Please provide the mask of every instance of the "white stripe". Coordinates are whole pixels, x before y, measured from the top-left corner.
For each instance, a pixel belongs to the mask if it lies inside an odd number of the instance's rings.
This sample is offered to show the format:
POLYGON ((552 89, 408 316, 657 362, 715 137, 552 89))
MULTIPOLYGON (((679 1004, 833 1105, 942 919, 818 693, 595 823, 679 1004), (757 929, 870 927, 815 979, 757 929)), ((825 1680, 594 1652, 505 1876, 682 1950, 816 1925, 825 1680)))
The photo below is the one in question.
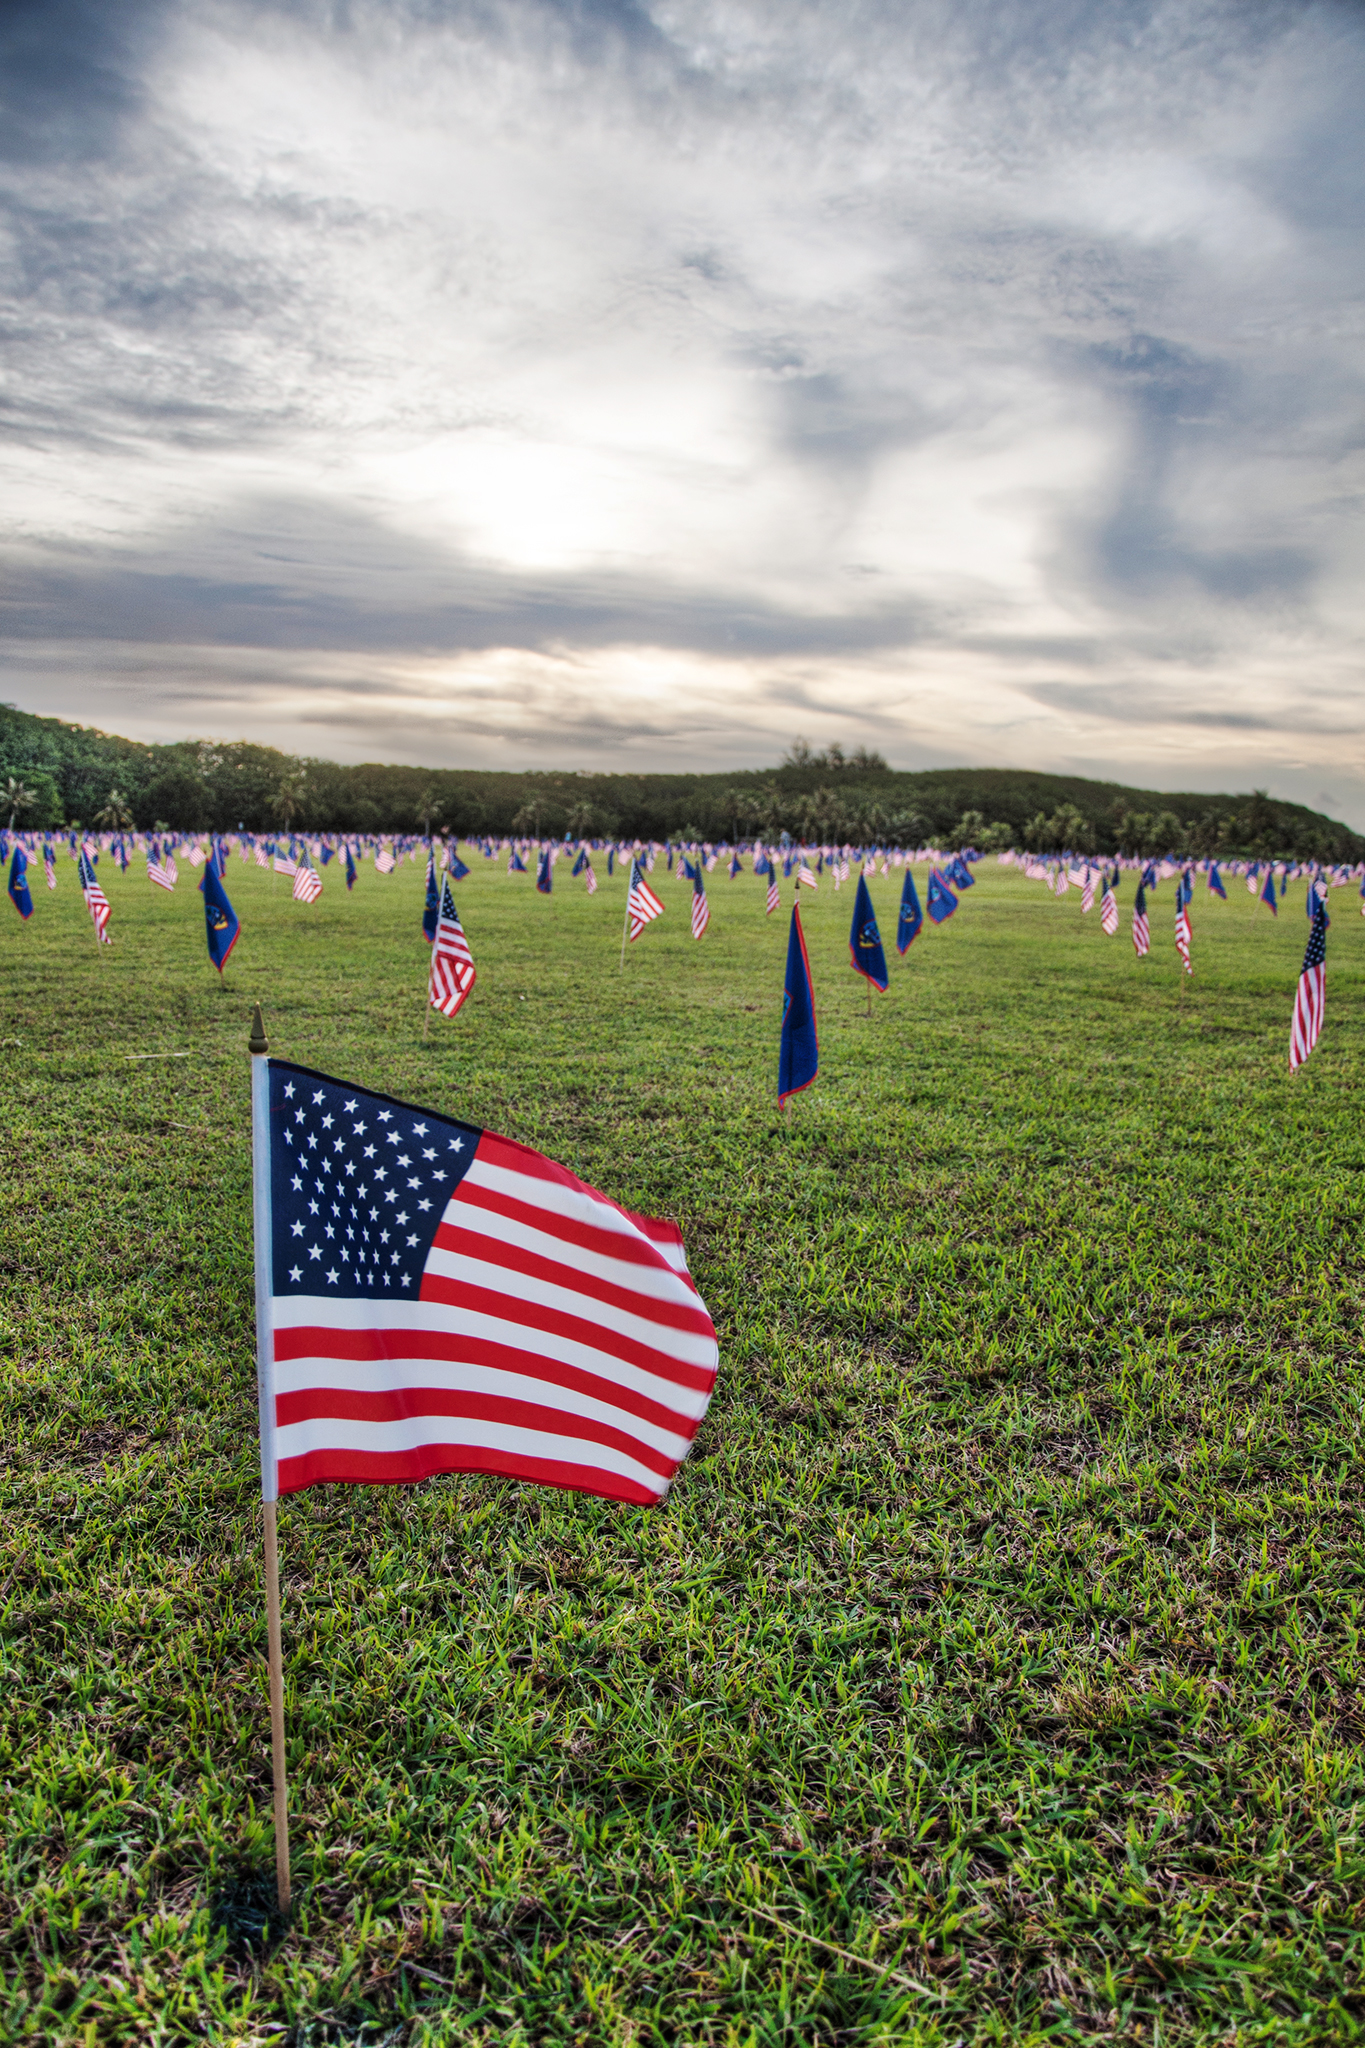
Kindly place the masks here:
POLYGON ((464 1181, 574 1221, 630 1238, 662 1256, 662 1251, 626 1213, 585 1189, 524 1173, 478 1158, 477 1153, 464 1181))
POLYGON ((539 1228, 462 1201, 457 1188, 446 1208, 443 1224, 473 1232, 617 1286, 641 1296, 640 1313, 647 1314, 650 1299, 698 1312, 699 1305, 696 1294, 670 1266, 634 1264, 580 1247, 539 1228))
POLYGON ((472 1256, 444 1251, 434 1245, 427 1261, 426 1273, 465 1286, 480 1288, 519 1302, 572 1316, 602 1331, 605 1338, 624 1337, 680 1362, 707 1369, 716 1365, 719 1352, 714 1337, 678 1330, 559 1285, 472 1256))
POLYGON ((667 1489, 667 1481, 620 1450, 587 1440, 470 1419, 442 1417, 415 1417, 381 1425, 323 1419, 288 1425, 277 1432, 278 1457, 282 1460, 320 1451, 401 1454, 433 1444, 486 1449, 609 1472, 628 1478, 660 1497, 667 1489))
POLYGON ((562 1385, 507 1370, 459 1362, 399 1359, 358 1362, 313 1358, 291 1360, 275 1366, 275 1396, 295 1392, 396 1393, 418 1388, 478 1394, 525 1402, 606 1425, 677 1461, 686 1455, 690 1438, 642 1418, 610 1402, 562 1385))
MULTIPOLYGON (((442 1304, 413 1301, 386 1301, 284 1295, 273 1298, 274 1329, 313 1328, 343 1331, 373 1331, 378 1322, 386 1332, 436 1332, 492 1342, 526 1352, 529 1360, 544 1358, 608 1378, 678 1414, 699 1420, 708 1405, 709 1393, 682 1386, 635 1364, 604 1356, 596 1347, 557 1333, 525 1330, 494 1315, 460 1309, 457 1328, 454 1311, 442 1304)), ((425 1361, 413 1361, 413 1371, 425 1369, 425 1361)), ((287 1362, 280 1361, 275 1371, 285 1371, 287 1362)), ((328 1359, 323 1377, 334 1368, 328 1359)))

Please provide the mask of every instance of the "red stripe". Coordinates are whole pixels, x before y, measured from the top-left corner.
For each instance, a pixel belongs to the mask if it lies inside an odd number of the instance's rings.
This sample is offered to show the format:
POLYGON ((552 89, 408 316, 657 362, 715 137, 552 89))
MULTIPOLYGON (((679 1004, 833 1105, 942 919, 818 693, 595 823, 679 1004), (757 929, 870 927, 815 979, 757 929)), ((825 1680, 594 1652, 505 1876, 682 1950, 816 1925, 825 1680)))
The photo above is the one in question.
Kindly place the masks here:
POLYGON ((464 1256, 543 1282, 661 1327, 713 1338, 715 1329, 703 1308, 660 1300, 497 1238, 442 1222, 436 1232, 432 1248, 459 1256, 464 1256))
POLYGON ((675 1271, 651 1245, 600 1224, 568 1218, 466 1178, 458 1186, 453 1200, 541 1231, 565 1244, 657 1270, 675 1271))
POLYGON ((697 1419, 679 1413, 635 1390, 574 1366, 482 1338, 429 1331, 414 1333, 364 1329, 349 1331, 302 1328, 275 1332, 274 1354, 277 1363, 306 1357, 358 1363, 425 1360, 482 1366, 549 1382, 602 1401, 689 1440, 698 1426, 697 1419))
POLYGON ((480 1140, 477 1157, 480 1162, 512 1173, 523 1174, 532 1179, 548 1181, 585 1195, 620 1215, 651 1238, 682 1247, 682 1238, 678 1227, 670 1221, 645 1217, 630 1211, 597 1190, 588 1186, 567 1170, 537 1152, 516 1142, 485 1131, 480 1140))
POLYGON ((709 1393, 716 1378, 715 1368, 691 1366, 623 1334, 561 1311, 429 1273, 423 1277, 420 1298, 484 1315, 508 1325, 533 1329, 568 1339, 606 1357, 614 1357, 668 1381, 702 1393, 709 1393))
POLYGON ((667 1479, 677 1468, 679 1460, 606 1423, 560 1409, 500 1396, 411 1386, 386 1392, 358 1392, 322 1386, 276 1397, 278 1426, 314 1420, 339 1420, 381 1424, 416 1416, 437 1416, 500 1423, 526 1431, 574 1438, 616 1449, 667 1479))
POLYGON ((662 1496, 623 1476, 553 1460, 545 1460, 463 1446, 431 1445, 407 1453, 376 1453, 320 1450, 280 1461, 278 1473, 279 1492, 285 1496, 320 1483, 413 1484, 444 1472, 465 1471, 500 1476, 647 1506, 655 1505, 662 1496))

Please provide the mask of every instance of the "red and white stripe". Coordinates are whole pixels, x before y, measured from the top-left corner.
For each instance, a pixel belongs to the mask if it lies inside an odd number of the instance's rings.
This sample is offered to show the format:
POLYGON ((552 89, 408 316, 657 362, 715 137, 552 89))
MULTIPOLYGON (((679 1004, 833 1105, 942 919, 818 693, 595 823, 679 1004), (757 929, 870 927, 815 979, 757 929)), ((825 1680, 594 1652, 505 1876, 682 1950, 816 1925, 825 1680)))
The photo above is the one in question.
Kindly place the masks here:
POLYGON ((295 873, 292 892, 294 900, 309 903, 313 902, 321 895, 323 887, 322 881, 316 870, 304 861, 298 865, 295 873))
POLYGON ((705 891, 694 887, 691 908, 691 931, 695 940, 700 940, 706 931, 710 916, 710 907, 705 891))
POLYGON ((1119 912, 1117 899, 1112 888, 1107 886, 1102 894, 1100 923, 1103 933, 1112 936, 1117 932, 1119 921, 1119 912))
POLYGON ((780 907, 780 886, 775 862, 770 858, 769 862, 768 883, 766 901, 766 915, 771 915, 780 907))
POLYGON ((688 1274, 681 1238, 675 1226, 630 1214, 530 1149, 486 1133, 437 1230, 417 1302, 282 1295, 274 1297, 273 1378, 279 1492, 290 1493, 321 1482, 414 1483, 445 1470, 488 1472, 649 1505, 664 1497, 706 1411, 719 1364, 714 1326, 688 1274))
POLYGON ((633 860, 628 895, 629 940, 633 943, 648 924, 663 913, 664 905, 646 881, 637 861, 633 860))
POLYGON ((1149 921, 1146 912, 1135 907, 1132 926, 1132 936, 1135 953, 1140 958, 1148 954, 1150 947, 1150 938, 1149 921))
POLYGON ((1182 903, 1177 913, 1175 925, 1175 944, 1183 963, 1185 973, 1192 974, 1192 967, 1190 958, 1191 940, 1191 926, 1187 906, 1182 903))
POLYGON ((442 902, 431 957, 428 993, 428 1003, 447 1016, 454 1016, 474 986, 477 976, 469 947, 451 895, 448 880, 443 878, 442 902))
POLYGON ((274 872, 290 877, 296 876, 298 870, 296 862, 286 854, 276 853, 274 860, 274 872))
POLYGON ((111 945, 112 941, 107 929, 111 913, 109 903, 98 882, 92 881, 82 892, 93 921, 98 941, 111 945))
POLYGON ((1325 1008, 1325 963, 1304 968, 1299 978, 1292 1021, 1289 1060, 1290 1071, 1294 1071, 1309 1055, 1316 1045, 1321 1030, 1325 1008))
POLYGON ((174 889, 175 881, 168 868, 162 861, 153 861, 149 855, 147 865, 147 872, 149 881, 169 891, 174 889))

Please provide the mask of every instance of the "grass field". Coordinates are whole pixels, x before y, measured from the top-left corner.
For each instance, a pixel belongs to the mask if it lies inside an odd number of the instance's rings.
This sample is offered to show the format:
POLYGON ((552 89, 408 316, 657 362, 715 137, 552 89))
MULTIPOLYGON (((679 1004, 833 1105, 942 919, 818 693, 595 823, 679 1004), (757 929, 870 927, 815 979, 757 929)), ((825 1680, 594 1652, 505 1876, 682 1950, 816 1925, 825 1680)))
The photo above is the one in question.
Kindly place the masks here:
MULTIPOLYGON (((1298 884, 1274 924, 1244 891, 1194 907, 1196 977, 1180 994, 1169 883, 1155 897, 1150 962, 1120 936, 991 863, 948 927, 924 933, 869 1016, 845 950, 851 891, 806 901, 824 1070, 787 1120, 773 1101, 786 917, 763 919, 761 883, 712 877, 712 930, 695 945, 681 887, 619 971, 621 875, 589 901, 560 867, 552 900, 484 865, 457 893, 481 977, 464 1014, 422 1039, 421 873, 328 882, 312 909, 235 861, 227 880, 244 925, 223 989, 207 964, 193 875, 168 899, 135 870, 109 883, 115 945, 98 954, 68 861, 26 929, 0 905, 5 1191, 0 1309, 6 1465, 0 1539, 1 2038, 49 2042, 776 2043, 1337 2042, 1365 2035, 1362 1627, 1365 1573, 1361 1368, 1365 930, 1353 892, 1335 892, 1324 1041, 1297 1078, 1285 1071, 1290 1009, 1307 928, 1298 884), (633 1207, 678 1218, 722 1344, 711 1415, 667 1505, 650 1512, 479 1478, 404 1490, 316 1489, 281 1508, 296 1915, 274 1944, 242 1939, 272 1874, 254 1381, 246 1031, 260 998, 276 1053, 526 1139, 633 1207)), ((873 888, 889 941, 898 877, 873 888)))

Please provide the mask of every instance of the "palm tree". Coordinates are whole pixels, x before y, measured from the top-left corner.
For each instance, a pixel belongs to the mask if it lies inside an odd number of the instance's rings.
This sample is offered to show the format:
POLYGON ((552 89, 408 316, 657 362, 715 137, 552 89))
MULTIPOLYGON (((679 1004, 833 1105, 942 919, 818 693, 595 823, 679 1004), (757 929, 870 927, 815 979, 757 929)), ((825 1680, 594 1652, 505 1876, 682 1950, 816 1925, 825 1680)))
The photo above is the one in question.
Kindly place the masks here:
POLYGON ((306 798, 307 769, 300 769, 293 774, 285 777, 274 793, 273 800, 274 809, 286 832, 291 832, 294 821, 303 808, 306 798))
POLYGON ((415 821, 421 824, 423 837, 430 841, 434 830, 441 828, 443 804, 429 784, 421 793, 413 813, 415 821))
POLYGON ((35 792, 18 778, 12 775, 8 778, 4 791, 3 800, 9 807, 9 829, 13 831, 18 812, 31 807, 37 800, 35 792))
POLYGON ((104 806, 95 816, 95 823, 113 831, 123 831, 131 828, 134 823, 133 813, 118 788, 112 788, 104 806))

